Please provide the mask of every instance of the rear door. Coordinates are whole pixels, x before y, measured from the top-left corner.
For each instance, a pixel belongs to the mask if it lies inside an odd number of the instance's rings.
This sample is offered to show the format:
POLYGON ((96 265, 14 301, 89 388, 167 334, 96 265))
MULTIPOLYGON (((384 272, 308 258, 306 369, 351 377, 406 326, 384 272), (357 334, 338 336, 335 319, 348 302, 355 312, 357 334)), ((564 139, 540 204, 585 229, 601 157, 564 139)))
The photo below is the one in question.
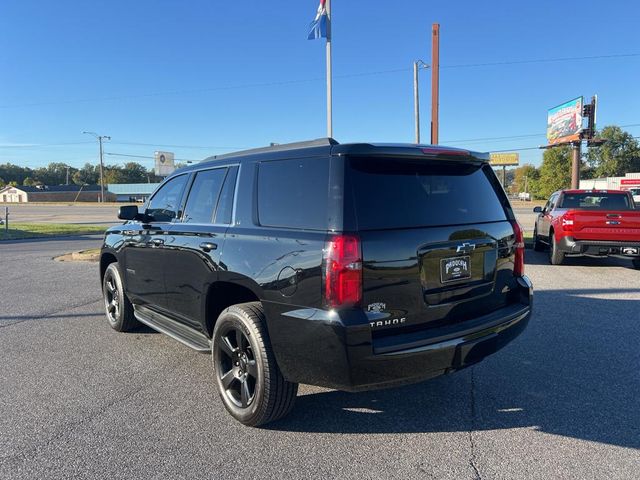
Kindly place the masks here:
POLYGON ((365 309, 374 312, 385 312, 393 320, 390 325, 375 325, 374 336, 400 331, 433 328, 465 321, 493 311, 516 301, 510 294, 514 289, 516 280, 513 274, 515 239, 512 223, 513 215, 505 195, 491 168, 485 163, 474 161, 400 158, 350 157, 347 163, 346 197, 350 198, 362 244, 363 266, 363 301, 365 309))

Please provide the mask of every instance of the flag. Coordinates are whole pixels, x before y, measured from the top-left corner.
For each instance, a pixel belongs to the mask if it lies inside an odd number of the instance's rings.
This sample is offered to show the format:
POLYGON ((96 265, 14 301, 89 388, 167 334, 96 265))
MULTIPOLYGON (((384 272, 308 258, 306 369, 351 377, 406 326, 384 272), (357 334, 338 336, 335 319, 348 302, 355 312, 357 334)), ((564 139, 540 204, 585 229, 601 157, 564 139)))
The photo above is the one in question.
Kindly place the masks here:
POLYGON ((308 35, 308 39, 311 40, 321 38, 329 38, 329 22, 326 7, 326 0, 320 0, 315 19, 310 25, 310 30, 308 35))

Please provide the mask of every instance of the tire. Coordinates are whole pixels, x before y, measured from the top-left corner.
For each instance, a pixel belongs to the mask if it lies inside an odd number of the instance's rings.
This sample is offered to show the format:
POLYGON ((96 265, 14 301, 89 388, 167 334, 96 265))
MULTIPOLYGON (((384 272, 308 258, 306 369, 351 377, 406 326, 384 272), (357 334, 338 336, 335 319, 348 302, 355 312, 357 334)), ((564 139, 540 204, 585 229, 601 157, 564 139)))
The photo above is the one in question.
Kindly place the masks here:
POLYGON ((539 252, 544 250, 545 246, 539 239, 538 235, 537 234, 537 225, 534 229, 533 240, 533 247, 534 251, 538 251, 539 252))
POLYGON ((299 385, 285 380, 276 363, 265 324, 265 315, 260 302, 251 302, 232 306, 223 311, 218 318, 213 331, 212 358, 218 392, 227 411, 238 421, 249 426, 258 426, 274 421, 287 415, 293 407, 299 385))
POLYGON ((553 231, 551 231, 549 237, 549 260, 552 265, 560 265, 563 263, 565 256, 564 252, 560 251, 557 247, 557 243, 553 231))
POLYGON ((632 260, 634 268, 640 270, 640 258, 637 258, 632 260))
POLYGON ((132 304, 124 293, 123 282, 120 268, 117 262, 109 265, 106 270, 103 279, 103 296, 106 314, 109 325, 115 330, 121 332, 126 332, 136 327, 140 324, 135 318, 132 304))

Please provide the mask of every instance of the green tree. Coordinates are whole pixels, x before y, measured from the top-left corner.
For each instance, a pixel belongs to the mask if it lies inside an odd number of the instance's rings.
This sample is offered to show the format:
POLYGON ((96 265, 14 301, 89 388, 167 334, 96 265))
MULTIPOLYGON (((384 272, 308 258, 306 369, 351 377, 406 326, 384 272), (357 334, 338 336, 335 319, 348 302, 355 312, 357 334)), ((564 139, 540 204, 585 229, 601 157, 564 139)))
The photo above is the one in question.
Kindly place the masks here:
POLYGON ((15 182, 17 186, 17 184, 22 184, 25 178, 29 176, 34 177, 34 172, 29 168, 8 163, 0 165, 0 176, 8 183, 15 182))
POLYGON ((531 192, 531 185, 537 181, 539 177, 539 171, 531 164, 524 164, 514 170, 514 175, 513 182, 511 186, 511 194, 517 194, 523 192, 531 192))
POLYGON ((22 184, 25 186, 32 186, 36 184, 36 182, 33 178, 29 177, 28 177, 26 178, 25 178, 22 184))
POLYGON ((121 170, 120 177, 121 183, 147 183, 147 169, 142 165, 136 162, 127 162, 121 170))
MULTIPOLYGON (((42 167, 35 170, 33 177, 38 181, 46 185, 60 185, 66 183, 67 167, 69 166, 64 163, 58 163, 54 162, 45 167, 42 167)), ((69 172, 71 178, 74 169, 69 167, 70 171, 69 172)))
POLYGON ((594 177, 623 176, 629 172, 640 172, 640 146, 638 140, 634 138, 630 133, 623 131, 619 126, 605 126, 596 136, 607 141, 599 147, 592 147, 587 154, 587 161, 593 171, 594 177))
POLYGON ((99 180, 99 168, 90 163, 86 163, 83 167, 75 172, 72 176, 73 182, 79 185, 83 185, 87 184, 92 185, 98 184, 99 180))
POLYGON ((6 183, 2 177, 0 177, 0 188, 4 188, 6 185, 6 183))
POLYGON ((123 171, 121 167, 117 165, 109 165, 104 167, 103 176, 104 174, 104 181, 105 185, 112 184, 127 183, 123 181, 124 176, 123 175, 123 171))
POLYGON ((555 147, 545 150, 542 164, 539 170, 539 176, 536 180, 532 181, 530 189, 535 198, 544 199, 548 198, 554 191, 571 186, 571 168, 572 160, 571 147, 566 145, 565 146, 555 147))

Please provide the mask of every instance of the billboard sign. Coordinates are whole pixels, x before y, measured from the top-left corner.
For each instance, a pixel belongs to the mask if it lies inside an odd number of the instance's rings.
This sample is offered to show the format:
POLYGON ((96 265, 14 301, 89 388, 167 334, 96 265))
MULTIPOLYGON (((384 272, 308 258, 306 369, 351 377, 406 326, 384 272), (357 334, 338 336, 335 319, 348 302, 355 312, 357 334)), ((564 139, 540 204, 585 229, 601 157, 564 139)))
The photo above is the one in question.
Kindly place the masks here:
POLYGON ((156 151, 154 155, 155 163, 154 169, 155 175, 159 176, 164 177, 171 175, 175 170, 175 164, 174 153, 161 151, 156 151))
POLYGON ((580 140, 580 134, 582 130, 583 116, 583 108, 584 102, 583 97, 579 97, 548 110, 547 133, 547 138, 549 145, 553 145, 567 143, 580 140))
POLYGON ((519 165, 519 154, 515 152, 510 152, 506 153, 490 153, 490 165, 495 166, 515 166, 519 165))

